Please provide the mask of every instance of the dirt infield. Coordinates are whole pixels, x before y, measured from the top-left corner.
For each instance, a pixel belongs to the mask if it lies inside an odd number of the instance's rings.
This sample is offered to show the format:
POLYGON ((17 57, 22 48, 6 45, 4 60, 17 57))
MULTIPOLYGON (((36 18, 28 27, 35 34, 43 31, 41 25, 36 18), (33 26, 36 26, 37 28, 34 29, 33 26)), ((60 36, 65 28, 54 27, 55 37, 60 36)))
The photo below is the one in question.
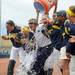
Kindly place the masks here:
MULTIPOLYGON (((0 58, 0 75, 7 75, 7 70, 9 59, 7 58, 0 58)), ((18 66, 18 62, 17 61, 15 68, 18 66)))
MULTIPOLYGON (((7 75, 7 68, 9 60, 8 58, 0 58, 0 75, 7 75)), ((58 67, 56 65, 54 71, 52 75, 62 75, 61 72, 60 72, 58 67)), ((17 68, 19 64, 18 60, 16 64, 14 71, 16 68, 16 66, 17 68)), ((14 74, 15 75, 15 71, 14 74)))

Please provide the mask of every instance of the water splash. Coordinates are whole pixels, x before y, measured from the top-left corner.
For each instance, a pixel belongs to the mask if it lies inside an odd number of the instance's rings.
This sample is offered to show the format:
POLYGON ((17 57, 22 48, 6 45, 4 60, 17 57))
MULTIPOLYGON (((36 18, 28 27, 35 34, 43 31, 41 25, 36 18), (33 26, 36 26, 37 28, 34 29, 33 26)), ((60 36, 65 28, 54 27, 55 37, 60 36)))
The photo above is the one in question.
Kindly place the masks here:
MULTIPOLYGON (((35 57, 36 59, 36 55, 37 51, 32 51, 28 53, 27 53, 25 57, 24 56, 24 61, 23 61, 21 65, 20 63, 20 65, 16 70, 16 75, 29 75, 27 74, 29 70, 30 73, 31 71, 31 70, 36 60, 35 57)), ((35 75, 33 72, 32 75, 35 75)))

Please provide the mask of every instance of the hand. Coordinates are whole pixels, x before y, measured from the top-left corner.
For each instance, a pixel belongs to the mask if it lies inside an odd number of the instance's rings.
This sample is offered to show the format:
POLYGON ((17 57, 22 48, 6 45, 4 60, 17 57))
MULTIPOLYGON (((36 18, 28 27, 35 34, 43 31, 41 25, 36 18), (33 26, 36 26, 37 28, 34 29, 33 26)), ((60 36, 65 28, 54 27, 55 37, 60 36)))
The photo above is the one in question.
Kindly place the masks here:
POLYGON ((28 44, 29 43, 28 39, 24 39, 26 38, 22 39, 21 38, 21 43, 24 44, 28 44))
POLYGON ((74 39, 73 37, 69 39, 70 44, 71 43, 75 43, 75 37, 74 39))
POLYGON ((43 16, 41 20, 40 19, 40 24, 42 24, 42 23, 47 25, 48 24, 50 23, 51 25, 53 22, 53 20, 48 18, 47 16, 43 16))
POLYGON ((7 40, 8 40, 10 39, 6 36, 2 36, 2 39, 7 40))
POLYGON ((70 60, 71 58, 71 54, 70 53, 66 53, 66 55, 70 60))
POLYGON ((15 40, 14 38, 15 42, 20 43, 22 42, 18 39, 16 37, 15 40))
POLYGON ((71 35, 72 38, 75 38, 75 36, 71 35))

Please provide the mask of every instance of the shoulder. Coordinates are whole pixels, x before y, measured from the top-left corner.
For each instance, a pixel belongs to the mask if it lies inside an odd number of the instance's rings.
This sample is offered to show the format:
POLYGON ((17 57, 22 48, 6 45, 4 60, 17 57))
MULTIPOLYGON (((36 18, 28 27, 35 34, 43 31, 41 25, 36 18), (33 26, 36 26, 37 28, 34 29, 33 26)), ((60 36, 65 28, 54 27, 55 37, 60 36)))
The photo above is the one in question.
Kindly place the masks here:
POLYGON ((29 32, 29 36, 31 37, 35 35, 34 34, 33 32, 29 32))
POLYGON ((21 31, 21 27, 17 26, 15 26, 15 30, 16 32, 20 32, 21 31))
POLYGON ((24 34, 20 32, 18 33, 17 33, 16 37, 21 38, 19 39, 23 38, 24 34))
POLYGON ((29 35, 34 35, 34 33, 33 32, 29 32, 29 35))
POLYGON ((17 33, 21 32, 21 27, 15 26, 13 30, 10 32, 8 32, 7 30, 8 35, 10 33, 12 34, 13 33, 17 33))
POLYGON ((29 32, 29 40, 31 40, 34 35, 34 33, 33 32, 29 32))
POLYGON ((66 27, 69 27, 70 25, 69 19, 68 21, 67 19, 64 23, 65 28, 66 27))

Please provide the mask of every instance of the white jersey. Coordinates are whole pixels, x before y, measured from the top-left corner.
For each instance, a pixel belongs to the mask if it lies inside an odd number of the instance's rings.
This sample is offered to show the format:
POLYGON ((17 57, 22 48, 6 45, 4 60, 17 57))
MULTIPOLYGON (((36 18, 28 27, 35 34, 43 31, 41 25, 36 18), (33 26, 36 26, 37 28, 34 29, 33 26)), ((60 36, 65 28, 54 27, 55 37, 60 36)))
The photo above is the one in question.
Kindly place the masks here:
POLYGON ((37 47, 43 47, 48 45, 52 43, 51 42, 50 38, 48 38, 42 33, 42 29, 45 29, 45 27, 43 26, 39 27, 37 27, 36 31, 34 37, 35 35, 36 43, 37 47))

